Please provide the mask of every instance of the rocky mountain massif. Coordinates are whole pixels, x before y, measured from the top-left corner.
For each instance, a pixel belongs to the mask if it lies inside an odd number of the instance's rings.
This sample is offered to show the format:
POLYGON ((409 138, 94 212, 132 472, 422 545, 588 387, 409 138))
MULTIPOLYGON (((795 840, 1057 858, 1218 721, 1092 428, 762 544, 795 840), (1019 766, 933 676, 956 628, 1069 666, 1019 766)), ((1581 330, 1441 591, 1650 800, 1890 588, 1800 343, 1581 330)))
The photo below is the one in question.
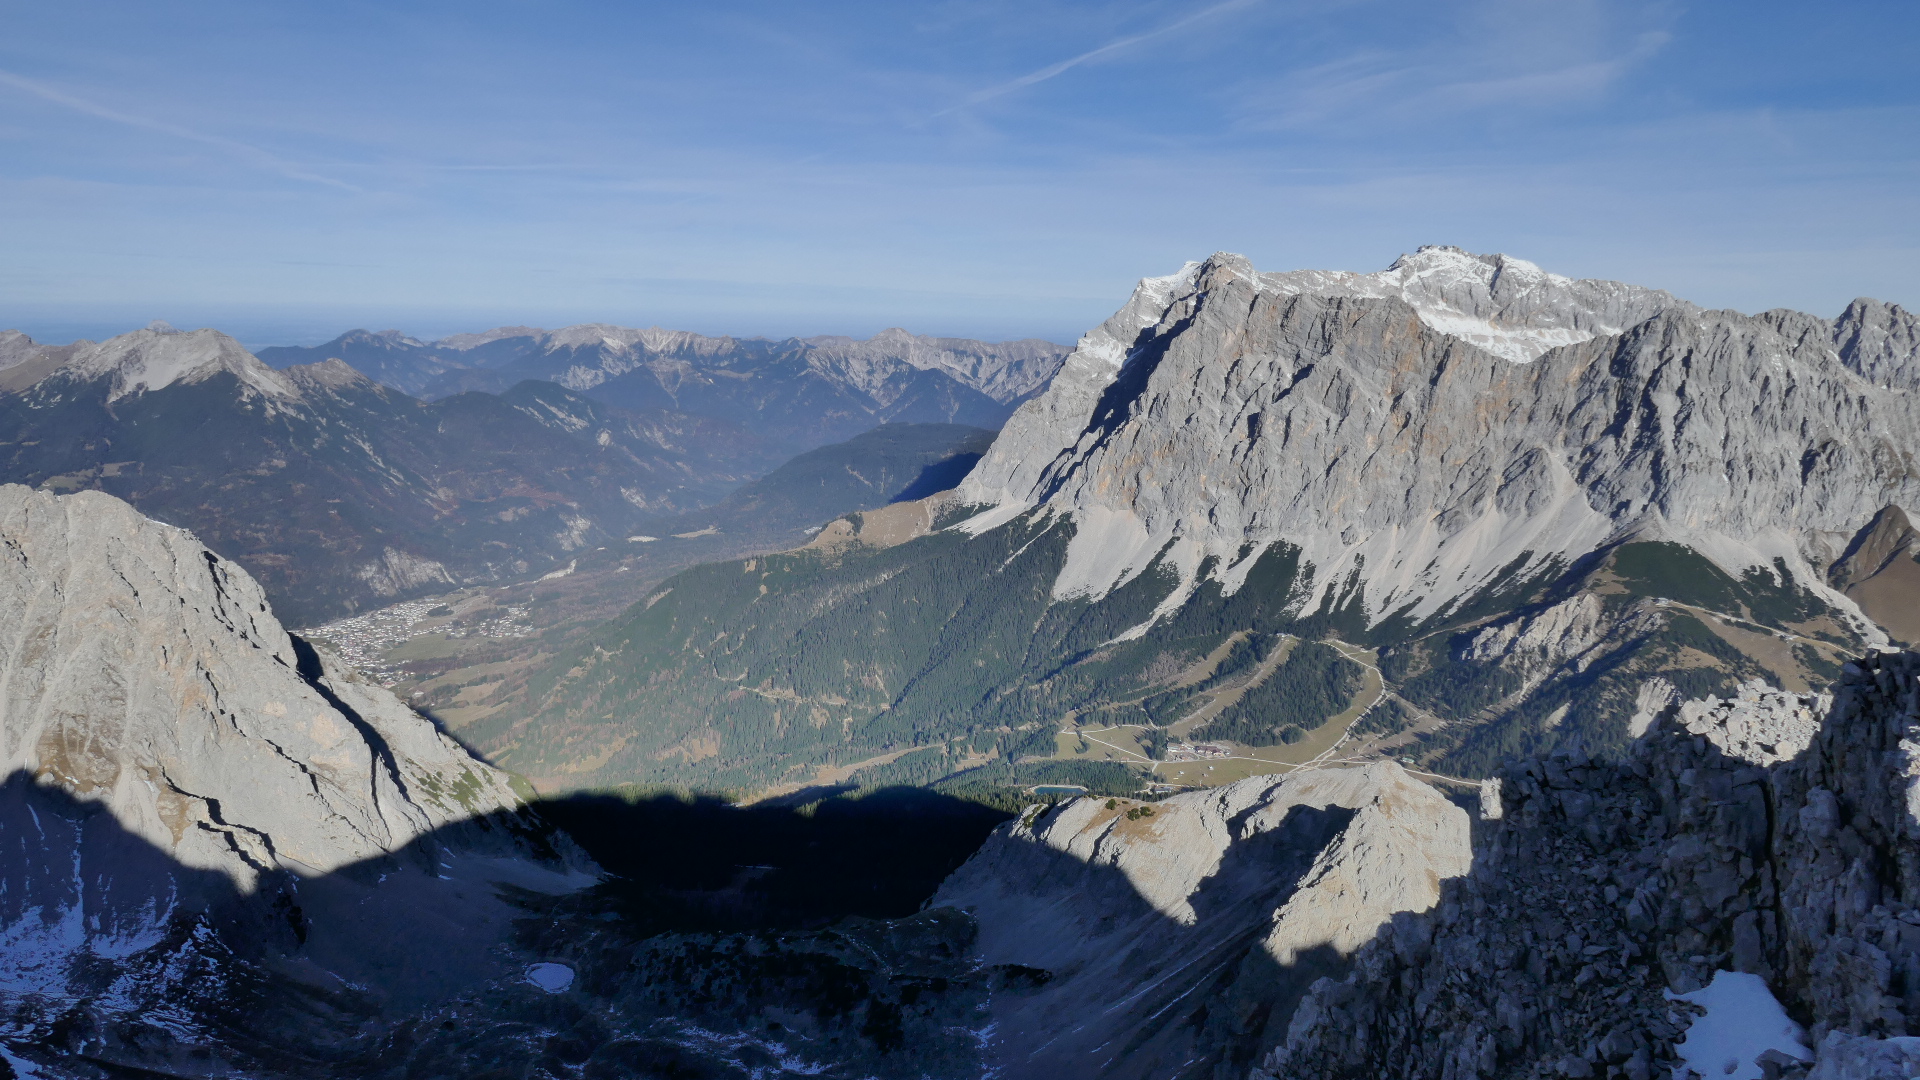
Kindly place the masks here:
POLYGON ((340 359, 378 381, 429 400, 467 391, 502 392, 524 379, 550 381, 608 404, 634 410, 667 410, 746 425, 788 454, 839 441, 883 423, 951 423, 998 429, 1016 405, 1044 387, 1066 354, 1066 349, 1037 339, 998 343, 920 336, 893 328, 866 340, 835 336, 778 340, 708 337, 683 331, 586 324, 550 331, 515 326, 424 343, 395 331, 352 331, 322 346, 263 348, 259 357, 275 367, 340 359))
POLYGON ((91 487, 126 499, 149 514, 191 529, 260 578, 288 617, 303 622, 462 583, 536 574, 584 549, 624 540, 638 520, 711 504, 781 459, 761 441, 735 425, 668 412, 624 413, 548 383, 522 383, 500 395, 464 394, 427 404, 383 387, 338 361, 274 371, 218 332, 149 329, 74 348, 32 383, 0 396, 0 478, 59 492, 91 487))
MULTIPOLYGON (((1655 290, 1554 276, 1518 259, 1427 247, 1378 274, 1263 274, 1229 254, 1141 284, 1125 308, 1084 338, 1044 393, 1024 404, 953 496, 839 526, 805 551, 687 571, 529 680, 515 720, 475 736, 498 760, 555 785, 681 780, 750 787, 836 768, 923 783, 1061 751, 1077 732, 1129 728, 1149 744, 1197 725, 1223 679, 1251 693, 1278 671, 1267 659, 1287 639, 1317 640, 1360 659, 1380 681, 1374 730, 1400 730, 1396 752, 1455 775, 1485 776, 1509 757, 1564 747, 1617 756, 1664 705, 1762 677, 1792 690, 1825 684, 1852 650, 1898 637, 1920 602, 1906 509, 1920 503, 1920 361, 1912 312, 1862 300, 1832 321, 1794 312, 1709 312, 1655 290)), ((1238 720, 1223 737, 1243 747, 1286 741, 1332 719, 1337 703, 1310 716, 1238 720)))

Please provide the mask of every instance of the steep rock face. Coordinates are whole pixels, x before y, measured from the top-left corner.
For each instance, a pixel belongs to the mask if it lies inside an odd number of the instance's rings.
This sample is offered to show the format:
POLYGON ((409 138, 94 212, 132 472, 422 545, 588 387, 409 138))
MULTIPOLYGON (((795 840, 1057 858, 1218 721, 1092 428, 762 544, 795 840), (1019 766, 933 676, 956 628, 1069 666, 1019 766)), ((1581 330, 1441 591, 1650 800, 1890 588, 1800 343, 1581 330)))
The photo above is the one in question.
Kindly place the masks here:
POLYGON ((60 497, 7 484, 0 487, 0 946, 0 994, 10 1017, 5 1039, 57 1065, 47 1076, 266 1074, 279 1067, 303 1076, 368 1035, 367 1025, 513 974, 519 961, 508 948, 519 911, 501 888, 559 895, 592 883, 589 865, 525 815, 504 774, 475 759, 394 698, 280 628, 256 582, 182 531, 142 517, 121 501, 93 492, 60 497))
POLYGON ((182 531, 144 518, 120 501, 92 491, 64 497, 0 485, 0 624, 9 628, 0 640, 0 768, 108 807, 122 826, 187 867, 225 872, 241 889, 253 889, 262 873, 284 869, 311 876, 402 847, 431 830, 519 805, 503 774, 475 760, 398 701, 287 634, 274 619, 257 583, 182 531))
POLYGON ((1082 797, 1053 810, 1036 807, 1002 829, 945 884, 932 904, 964 908, 978 921, 980 962, 1048 973, 994 998, 990 1061, 1004 1076, 1155 1077, 1174 1074, 1233 1076, 1276 1040, 1301 993, 1314 978, 1343 971, 1346 958, 1400 912, 1424 911, 1438 901, 1442 882, 1466 872, 1470 862, 1467 814, 1396 765, 1255 777, 1215 791, 1184 794, 1153 804, 1082 797))
POLYGON ((1833 325, 1834 343, 1843 362, 1874 384, 1890 389, 1909 391, 1920 389, 1920 317, 1898 305, 1865 298, 1854 301, 1833 325))
MULTIPOLYGON (((1911 1049, 1920 1026, 1920 769, 1913 757, 1920 726, 1920 655, 1884 653, 1851 665, 1832 696, 1786 694, 1753 684, 1737 697, 1672 706, 1623 764, 1601 764, 1572 754, 1520 762, 1505 769, 1495 792, 1501 814, 1477 827, 1473 874, 1451 885, 1433 913, 1395 928, 1361 950, 1349 975, 1316 984, 1257 1077, 1513 1077, 1542 1075, 1647 1077, 1665 1075, 1697 1010, 1671 1005, 1662 992, 1701 988, 1720 970, 1759 975, 1804 1029, 1815 1076, 1859 1080, 1906 1075, 1920 1059, 1911 1049)), ((1777 1058, 1775 1068, 1802 1075, 1808 1066, 1777 1058)), ((1744 1059, 1731 1072, 1758 1076, 1759 1068, 1744 1059)))
POLYGON ((1368 620, 1428 617, 1484 588, 1517 564, 1532 571, 1628 538, 1678 540, 1735 573, 1781 559, 1799 580, 1810 583, 1882 506, 1920 501, 1912 448, 1920 437, 1920 408, 1908 394, 1888 395, 1839 360, 1830 335, 1794 337, 1770 320, 1699 310, 1648 290, 1555 278, 1507 260, 1429 249, 1361 289, 1352 275, 1261 275, 1237 256, 1217 256, 1172 278, 1145 281, 1125 309, 1083 341, 1046 394, 1023 407, 961 490, 961 497, 1002 508, 976 529, 1038 504, 1075 517, 1081 532, 1054 592, 1099 596, 1164 556, 1192 583, 1207 560, 1229 588, 1264 549, 1296 545, 1316 573, 1310 604, 1360 590, 1368 620), (1563 338, 1570 342, 1525 364, 1475 345, 1447 312, 1466 312, 1533 348, 1563 338))

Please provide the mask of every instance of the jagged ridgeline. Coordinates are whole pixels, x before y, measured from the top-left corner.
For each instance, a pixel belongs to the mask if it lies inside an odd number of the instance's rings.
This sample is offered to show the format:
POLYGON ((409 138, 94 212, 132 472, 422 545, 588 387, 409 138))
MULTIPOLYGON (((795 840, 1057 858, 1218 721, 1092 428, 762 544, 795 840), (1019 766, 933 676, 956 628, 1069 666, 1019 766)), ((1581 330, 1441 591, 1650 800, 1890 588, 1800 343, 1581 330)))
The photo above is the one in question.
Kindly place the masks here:
POLYGON ((1045 392, 1023 406, 952 496, 842 520, 805 550, 689 570, 527 682, 514 708, 468 734, 510 766, 555 786, 674 782, 744 788, 861 775, 919 782, 1017 775, 1019 761, 1072 763, 1105 725, 1152 754, 1172 736, 1268 747, 1400 731, 1396 753, 1460 774, 1483 775, 1512 755, 1569 746, 1616 753, 1668 703, 1762 677, 1792 690, 1825 684, 1849 652, 1900 636, 1920 599, 1907 506, 1920 505, 1920 361, 1915 316, 1896 306, 1859 300, 1838 318, 1706 311, 1654 289, 1557 277, 1518 260, 1428 247, 1379 274, 1263 273, 1226 254, 1141 285, 1126 307, 1082 340, 1045 392))

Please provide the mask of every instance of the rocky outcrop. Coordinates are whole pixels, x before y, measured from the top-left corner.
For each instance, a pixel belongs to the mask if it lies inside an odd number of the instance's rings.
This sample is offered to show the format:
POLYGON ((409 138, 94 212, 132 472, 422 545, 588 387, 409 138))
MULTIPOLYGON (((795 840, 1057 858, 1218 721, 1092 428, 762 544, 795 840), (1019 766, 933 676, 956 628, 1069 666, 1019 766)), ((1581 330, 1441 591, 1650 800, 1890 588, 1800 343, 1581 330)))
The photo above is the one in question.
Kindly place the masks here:
POLYGON ((120 500, 90 492, 61 497, 9 485, 0 488, 0 627, 0 768, 107 807, 123 827, 189 867, 220 871, 248 890, 263 872, 284 869, 311 876, 403 847, 429 831, 519 805, 503 774, 476 760, 393 697, 279 627, 255 581, 180 530, 144 518, 120 500))
POLYGON ((1920 642, 1920 537, 1899 506, 1886 506, 1856 538, 1837 562, 1829 570, 1829 580, 1873 619, 1904 642, 1920 642))
POLYGON ((1843 362, 1874 384, 1891 389, 1911 391, 1920 388, 1920 317, 1899 305, 1863 298, 1853 301, 1834 324, 1833 333, 1834 344, 1843 362))
MULTIPOLYGON (((1478 824, 1472 875, 1449 884, 1432 914, 1398 922, 1358 953, 1350 974, 1316 983, 1256 1077, 1680 1077, 1687 1032, 1699 1010, 1669 1000, 1669 993, 1698 990, 1723 970, 1760 976, 1805 1031, 1814 1076, 1853 1079, 1908 1076, 1920 1023, 1920 777, 1920 655, 1884 653, 1852 664, 1832 695, 1795 695, 1749 685, 1736 699, 1686 703, 1669 709, 1623 763, 1605 764, 1569 754, 1513 764, 1500 777, 1501 814, 1478 824)), ((1766 1062, 1729 1062, 1728 1074, 1803 1075, 1809 1064, 1788 1053, 1766 1062)))
POLYGON ((1234 1076, 1283 1029, 1294 1002, 1314 978, 1343 971, 1346 958, 1401 912, 1424 911, 1438 901, 1442 882, 1467 872, 1469 857, 1467 814, 1396 765, 1256 777, 1213 791, 1184 794, 1153 804, 1085 797, 1051 809, 1037 806, 1003 828, 944 885, 931 904, 965 909, 978 921, 980 962, 1030 971, 1029 984, 994 996, 990 1060, 1004 1077, 1159 1077, 1186 1066, 1185 1075, 1234 1076))
POLYGON ((278 1056, 327 1055, 384 1012, 442 999, 510 972, 515 958, 502 950, 520 913, 499 890, 562 893, 593 883, 589 863, 545 837, 501 772, 475 759, 398 700, 279 626, 255 581, 181 530, 144 518, 124 503, 98 492, 63 496, 0 485, 0 977, 9 1040, 72 1066, 40 1075, 231 1075, 278 1056))

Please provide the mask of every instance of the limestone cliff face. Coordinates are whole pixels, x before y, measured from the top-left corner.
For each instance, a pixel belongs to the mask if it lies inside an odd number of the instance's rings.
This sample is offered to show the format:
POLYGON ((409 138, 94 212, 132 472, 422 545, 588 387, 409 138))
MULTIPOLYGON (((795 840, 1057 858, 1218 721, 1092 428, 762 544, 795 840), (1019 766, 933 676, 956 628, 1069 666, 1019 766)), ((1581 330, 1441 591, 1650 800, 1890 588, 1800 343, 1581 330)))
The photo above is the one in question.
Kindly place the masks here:
POLYGON ((280 628, 254 580, 181 530, 150 521, 112 496, 87 492, 60 497, 14 485, 0 487, 0 759, 5 775, 22 772, 81 801, 103 804, 124 827, 188 867, 220 871, 244 889, 269 869, 313 875, 398 849, 433 829, 519 805, 503 774, 474 759, 411 709, 280 628))
POLYGON ((1806 1032, 1814 1062, 1775 1059, 1773 1074, 1841 1080, 1912 1076, 1920 1064, 1920 866, 1920 654, 1877 654, 1850 665, 1833 694, 1787 694, 1751 684, 1737 697, 1671 705, 1623 763, 1607 764, 1570 754, 1515 763, 1499 779, 1501 815, 1476 827, 1474 873, 1449 884, 1433 912, 1397 925, 1360 951, 1350 972, 1315 984, 1291 1022, 1287 1038, 1252 1075, 1289 1078, 1594 1076, 1681 1077, 1674 1051, 1694 1017, 1663 994, 1695 990, 1725 970, 1761 976, 1806 1032))
POLYGON ((1733 573, 1783 560, 1794 576, 1844 611, 1853 607, 1819 583, 1823 569, 1884 506, 1920 506, 1920 399, 1913 384, 1912 319, 1897 308, 1859 304, 1835 324, 1795 313, 1705 311, 1653 290, 1552 276, 1517 260, 1426 248, 1382 275, 1260 274, 1241 257, 1221 254, 1171 277, 1144 281, 1124 309, 1082 340, 1046 393, 1020 408, 958 495, 1000 509, 972 525, 981 530, 1040 504, 1073 517, 1078 531, 1054 595, 1102 595, 1164 557, 1190 586, 1203 569, 1232 586, 1269 546, 1295 544, 1316 573, 1308 604, 1360 587, 1371 621, 1399 612, 1419 620, 1485 587, 1504 571, 1525 573, 1630 538, 1684 542, 1733 573))
POLYGON ((1155 804, 1081 797, 1051 811, 1036 807, 1000 831, 944 885, 932 904, 963 908, 978 920, 980 961, 1048 972, 1043 985, 996 994, 990 1060, 1006 1077, 1160 1077, 1189 1065, 1194 1076, 1216 1067, 1231 1075, 1274 1038, 1268 1023, 1283 1026, 1294 1002, 1315 976, 1343 971, 1345 959, 1399 913, 1425 910, 1438 901, 1442 883, 1469 870, 1468 815, 1393 763, 1253 778, 1218 790, 1180 795, 1155 804))

